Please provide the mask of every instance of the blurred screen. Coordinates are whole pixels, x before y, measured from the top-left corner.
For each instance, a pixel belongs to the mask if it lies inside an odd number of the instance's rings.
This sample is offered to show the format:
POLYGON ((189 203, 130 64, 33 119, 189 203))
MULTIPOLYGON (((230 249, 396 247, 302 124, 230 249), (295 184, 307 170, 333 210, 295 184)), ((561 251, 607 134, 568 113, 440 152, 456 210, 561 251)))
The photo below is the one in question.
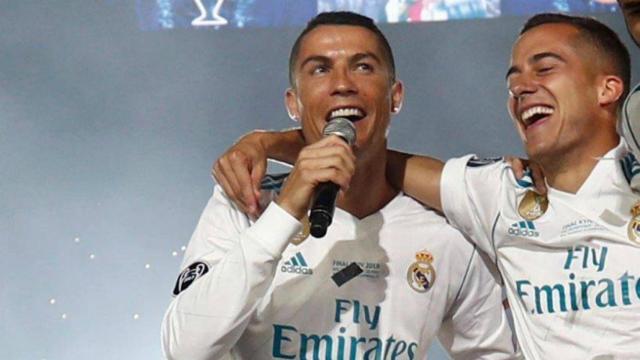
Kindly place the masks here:
POLYGON ((231 28, 296 26, 303 25, 312 17, 320 12, 346 10, 357 12, 372 18, 379 23, 417 22, 440 21, 463 19, 494 18, 502 16, 523 15, 545 12, 597 13, 617 11, 616 0, 137 0, 137 11, 140 28, 144 30, 156 30, 180 28, 203 28, 208 27, 216 29, 231 28))

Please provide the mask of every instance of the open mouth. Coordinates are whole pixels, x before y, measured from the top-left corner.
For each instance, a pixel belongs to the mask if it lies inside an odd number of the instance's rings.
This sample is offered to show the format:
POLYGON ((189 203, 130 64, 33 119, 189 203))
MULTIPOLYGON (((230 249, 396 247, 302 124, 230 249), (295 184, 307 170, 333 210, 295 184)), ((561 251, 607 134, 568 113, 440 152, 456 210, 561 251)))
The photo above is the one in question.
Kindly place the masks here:
POLYGON ((554 111, 553 107, 545 106, 534 106, 522 112, 520 117, 526 129, 527 128, 542 120, 546 119, 552 115, 554 111))
POLYGON ((366 114, 362 109, 355 107, 343 107, 345 108, 340 108, 332 110, 327 117, 327 121, 337 118, 346 118, 352 122, 356 122, 364 118, 366 114))

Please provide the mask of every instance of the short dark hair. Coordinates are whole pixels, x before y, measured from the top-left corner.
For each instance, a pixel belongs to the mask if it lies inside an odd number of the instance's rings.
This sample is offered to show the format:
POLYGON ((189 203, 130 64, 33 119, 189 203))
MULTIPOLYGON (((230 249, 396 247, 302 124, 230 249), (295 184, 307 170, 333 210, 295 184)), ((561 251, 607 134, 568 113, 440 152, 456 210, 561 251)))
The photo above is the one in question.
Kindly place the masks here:
POLYGON ((336 12, 324 12, 319 14, 309 21, 305 29, 300 34, 292 47, 289 59, 289 79, 291 86, 295 86, 294 81, 294 68, 300 48, 304 36, 317 27, 323 25, 347 25, 363 27, 369 30, 375 34, 381 46, 385 60, 389 63, 390 69, 391 80, 395 82, 395 64, 392 50, 385 36, 371 18, 353 12, 345 11, 338 11, 336 12))
POLYGON ((624 92, 619 103, 621 104, 628 94, 630 83, 630 56, 628 50, 614 31, 610 28, 596 19, 589 17, 574 16, 555 13, 542 13, 533 16, 527 20, 519 34, 521 35, 533 28, 546 24, 568 24, 578 29, 582 40, 584 40, 600 54, 609 60, 607 63, 612 64, 616 75, 622 79, 624 84, 624 92))

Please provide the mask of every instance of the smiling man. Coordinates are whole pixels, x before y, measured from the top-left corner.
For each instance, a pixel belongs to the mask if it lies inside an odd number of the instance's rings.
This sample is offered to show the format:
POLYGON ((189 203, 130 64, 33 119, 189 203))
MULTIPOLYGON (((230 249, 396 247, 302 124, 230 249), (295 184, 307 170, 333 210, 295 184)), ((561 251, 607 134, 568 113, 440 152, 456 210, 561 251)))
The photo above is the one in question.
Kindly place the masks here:
POLYGON ((401 108, 403 85, 395 79, 395 67, 390 46, 372 20, 351 12, 323 13, 310 22, 293 47, 290 59, 291 88, 286 92, 286 107, 293 118, 301 121, 305 146, 283 186, 283 177, 266 177, 256 195, 273 200, 255 223, 232 205, 228 196, 217 187, 202 216, 187 249, 173 299, 163 321, 162 337, 165 354, 170 359, 218 359, 229 355, 241 359, 423 359, 436 336, 455 359, 509 359, 515 357, 510 332, 502 306, 500 289, 486 264, 486 259, 439 215, 394 189, 385 177, 386 138, 391 114, 401 108), (309 237, 302 225, 316 185, 329 180, 342 187, 332 225, 324 239, 309 237), (334 136, 323 138, 323 127, 333 118, 348 118, 354 122, 357 135, 352 149, 334 136))
POLYGON ((513 313, 519 342, 527 359, 577 358, 635 358, 640 337, 640 313, 636 310, 640 304, 640 210, 640 198, 630 185, 637 166, 616 133, 617 116, 628 88, 630 75, 629 54, 612 30, 593 19, 555 14, 543 14, 532 17, 525 25, 513 47, 507 77, 510 112, 529 157, 541 165, 546 177, 548 194, 542 197, 534 191, 530 178, 516 179, 506 162, 481 162, 471 156, 450 160, 444 165, 432 159, 420 157, 407 158, 403 188, 419 199, 442 209, 450 222, 465 233, 498 264, 513 313), (438 178, 430 183, 419 180, 429 176, 438 178))
POLYGON ((404 180, 405 190, 418 198, 442 209, 451 223, 467 234, 496 261, 501 272, 514 317, 517 335, 525 357, 529 359, 574 358, 634 358, 640 336, 638 307, 640 303, 640 267, 639 196, 629 187, 637 165, 628 155, 616 132, 617 115, 629 84, 629 55, 613 31, 593 19, 553 14, 543 14, 531 18, 525 25, 513 48, 507 78, 510 95, 509 109, 530 158, 540 164, 547 178, 548 196, 536 195, 529 178, 517 180, 505 162, 481 163, 471 157, 449 160, 444 166, 433 159, 409 158, 404 180), (426 186, 417 176, 436 176, 439 180, 426 186))
MULTIPOLYGON (((496 261, 501 272, 514 316, 518 338, 527 359, 574 358, 632 358, 637 356, 637 346, 640 336, 639 320, 640 291, 640 242, 637 206, 640 199, 630 186, 635 164, 626 152, 616 132, 617 115, 629 85, 629 55, 613 31, 593 19, 543 13, 527 21, 513 48, 507 77, 510 111, 529 157, 540 164, 547 178, 548 192, 546 198, 535 193, 529 179, 516 180, 507 164, 502 162, 480 166, 471 157, 449 160, 441 171, 441 178, 437 192, 414 192, 435 196, 450 222, 467 234, 496 261)), ((408 179, 412 187, 417 185, 416 179, 408 179)), ((407 168, 408 178, 417 175, 407 168)))
MULTIPOLYGON (((636 359, 640 333, 640 212, 640 195, 632 187, 638 180, 638 165, 616 133, 617 117, 629 88, 630 68, 629 54, 614 32, 595 19, 554 14, 540 14, 528 20, 513 47, 507 77, 510 112, 529 157, 540 164, 547 178, 548 195, 536 194, 530 176, 516 180, 509 164, 503 161, 477 159, 472 155, 442 163, 432 158, 391 152, 387 155, 388 178, 413 197, 443 211, 450 223, 466 234, 498 264, 515 321, 517 337, 526 359, 636 359)), ((229 156, 233 149, 217 162, 215 172, 217 178, 245 179, 228 182, 229 191, 249 212, 256 209, 248 178, 255 175, 266 154, 285 161, 295 153, 296 133, 255 133, 245 138, 234 149, 244 155, 229 156), (238 158, 251 165, 242 167, 238 158)))

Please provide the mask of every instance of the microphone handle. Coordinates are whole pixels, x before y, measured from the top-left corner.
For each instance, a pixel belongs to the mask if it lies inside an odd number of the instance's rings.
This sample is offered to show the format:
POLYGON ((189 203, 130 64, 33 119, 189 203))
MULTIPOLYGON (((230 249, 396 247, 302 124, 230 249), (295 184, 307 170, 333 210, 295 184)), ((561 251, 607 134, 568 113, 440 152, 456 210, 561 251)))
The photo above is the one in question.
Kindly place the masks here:
POLYGON ((315 192, 309 217, 310 225, 310 234, 317 238, 321 238, 325 236, 328 226, 332 223, 332 219, 334 214, 336 198, 339 190, 339 186, 331 182, 323 182, 318 185, 315 192))

